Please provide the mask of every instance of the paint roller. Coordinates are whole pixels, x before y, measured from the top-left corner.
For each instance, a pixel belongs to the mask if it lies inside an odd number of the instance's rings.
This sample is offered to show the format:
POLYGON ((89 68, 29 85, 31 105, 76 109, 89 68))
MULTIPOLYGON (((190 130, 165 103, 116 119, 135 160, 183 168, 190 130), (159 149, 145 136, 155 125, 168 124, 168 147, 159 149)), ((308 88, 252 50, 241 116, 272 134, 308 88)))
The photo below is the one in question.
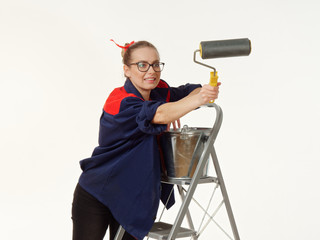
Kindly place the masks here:
POLYGON ((202 59, 222 58, 227 57, 248 56, 251 52, 251 41, 247 38, 242 38, 240 39, 217 40, 211 41, 204 41, 200 42, 199 49, 194 52, 194 62, 206 67, 213 69, 210 73, 210 80, 209 84, 212 86, 217 86, 218 76, 216 69, 212 66, 207 65, 196 60, 196 53, 199 52, 202 59))

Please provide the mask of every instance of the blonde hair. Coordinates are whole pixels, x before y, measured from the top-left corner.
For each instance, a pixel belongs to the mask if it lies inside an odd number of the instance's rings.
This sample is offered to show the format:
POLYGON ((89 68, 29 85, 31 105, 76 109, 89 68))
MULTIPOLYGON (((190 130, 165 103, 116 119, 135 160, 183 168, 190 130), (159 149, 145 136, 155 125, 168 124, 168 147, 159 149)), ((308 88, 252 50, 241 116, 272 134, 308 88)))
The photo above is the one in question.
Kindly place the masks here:
MULTIPOLYGON (((123 59, 122 60, 123 64, 128 65, 130 64, 132 54, 134 50, 145 47, 149 47, 155 49, 158 54, 159 55, 158 51, 154 45, 147 41, 138 41, 131 45, 126 49, 122 49, 121 55, 123 59)), ((126 46, 130 43, 126 43, 125 46, 126 46)))

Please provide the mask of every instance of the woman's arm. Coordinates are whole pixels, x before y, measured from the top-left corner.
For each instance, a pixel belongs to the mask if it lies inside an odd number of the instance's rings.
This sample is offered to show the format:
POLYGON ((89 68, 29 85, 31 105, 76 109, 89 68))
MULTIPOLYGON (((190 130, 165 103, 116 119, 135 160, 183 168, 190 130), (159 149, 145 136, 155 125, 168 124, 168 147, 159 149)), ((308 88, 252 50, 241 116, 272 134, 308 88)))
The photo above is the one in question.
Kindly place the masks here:
POLYGON ((218 98, 219 88, 221 83, 217 83, 219 84, 215 87, 209 85, 205 85, 201 88, 198 88, 194 90, 187 96, 178 101, 174 102, 170 102, 160 105, 157 110, 151 123, 160 124, 167 124, 172 123, 196 108, 213 100, 218 98))
POLYGON ((200 92, 201 91, 201 87, 194 89, 193 91, 188 94, 189 95, 185 97, 188 97, 194 95, 200 92))

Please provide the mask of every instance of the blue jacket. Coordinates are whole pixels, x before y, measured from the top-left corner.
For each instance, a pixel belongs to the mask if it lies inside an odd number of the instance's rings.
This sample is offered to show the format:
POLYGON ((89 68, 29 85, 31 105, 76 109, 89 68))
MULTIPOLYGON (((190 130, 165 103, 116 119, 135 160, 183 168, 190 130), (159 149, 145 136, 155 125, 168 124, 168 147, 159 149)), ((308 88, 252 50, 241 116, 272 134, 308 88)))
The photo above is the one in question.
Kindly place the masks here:
MULTIPOLYGON (((161 163, 159 149, 157 141, 157 136, 167 129, 165 124, 152 124, 151 122, 158 107, 162 104, 168 102, 176 101, 186 96, 193 90, 201 85, 186 84, 177 88, 169 87, 167 83, 161 80, 157 87, 151 91, 150 97, 151 101, 145 101, 128 78, 123 87, 115 88, 109 96, 104 106, 102 115, 100 119, 99 140, 99 146, 95 148, 91 157, 80 161, 81 168, 83 172, 80 177, 79 183, 82 187, 110 209, 114 217, 124 228, 129 233, 138 239, 143 239, 151 229, 157 213, 160 198, 165 201, 172 186, 163 185, 161 189, 161 163)), ((170 199, 169 207, 174 204, 174 199, 170 199)))

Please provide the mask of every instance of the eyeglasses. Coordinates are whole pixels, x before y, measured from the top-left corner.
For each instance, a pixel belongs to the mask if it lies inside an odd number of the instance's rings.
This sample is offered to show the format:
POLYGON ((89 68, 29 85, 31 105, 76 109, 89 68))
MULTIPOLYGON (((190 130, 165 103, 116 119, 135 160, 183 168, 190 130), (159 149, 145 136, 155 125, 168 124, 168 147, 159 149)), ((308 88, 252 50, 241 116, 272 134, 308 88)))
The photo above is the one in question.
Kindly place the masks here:
POLYGON ((160 72, 162 71, 164 67, 164 63, 161 62, 150 64, 146 62, 139 62, 135 63, 132 63, 128 65, 137 65, 139 71, 143 72, 147 72, 149 69, 151 65, 153 69, 156 72, 160 72))

